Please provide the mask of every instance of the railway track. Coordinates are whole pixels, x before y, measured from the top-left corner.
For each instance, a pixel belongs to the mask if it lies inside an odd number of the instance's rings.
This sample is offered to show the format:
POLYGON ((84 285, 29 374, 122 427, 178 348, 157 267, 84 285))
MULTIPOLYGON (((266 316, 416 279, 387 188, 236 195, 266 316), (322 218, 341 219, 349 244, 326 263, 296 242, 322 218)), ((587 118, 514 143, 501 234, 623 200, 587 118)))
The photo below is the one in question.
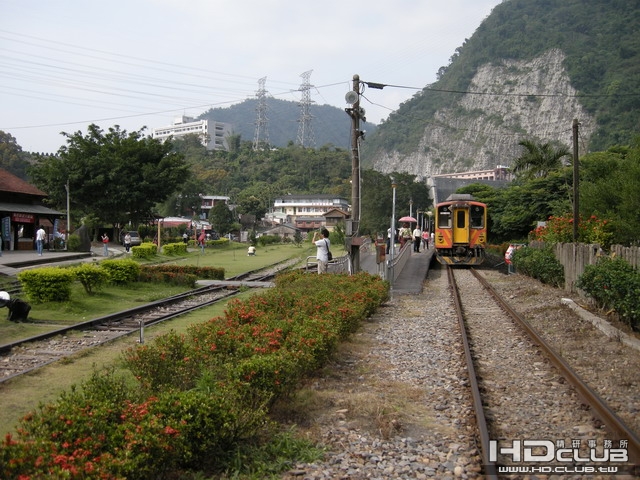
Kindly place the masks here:
POLYGON ((471 270, 454 270, 449 268, 448 274, 462 333, 481 445, 486 478, 497 478, 509 469, 538 467, 545 468, 564 468, 564 473, 581 478, 586 474, 607 476, 616 465, 626 470, 630 461, 637 465, 640 458, 640 440, 617 416, 569 367, 516 312, 512 310, 482 278, 471 270), (627 462, 592 461, 616 454, 623 446, 630 458, 627 462), (539 458, 552 455, 543 462, 521 461, 528 452, 539 458), (512 446, 522 456, 519 460, 513 455, 512 446), (567 451, 558 458, 557 450, 564 447, 567 451), (528 449, 531 441, 538 442, 537 446, 528 449), (602 467, 605 471, 590 471, 602 467))
POLYGON ((262 286, 274 278, 277 273, 290 267, 293 261, 286 261, 258 270, 244 273, 228 279, 224 283, 206 286, 148 304, 58 329, 39 335, 6 344, 0 346, 0 383, 4 382, 88 349, 93 348, 127 335, 140 334, 140 342, 144 342, 144 328, 216 303, 238 293, 237 284, 262 286))

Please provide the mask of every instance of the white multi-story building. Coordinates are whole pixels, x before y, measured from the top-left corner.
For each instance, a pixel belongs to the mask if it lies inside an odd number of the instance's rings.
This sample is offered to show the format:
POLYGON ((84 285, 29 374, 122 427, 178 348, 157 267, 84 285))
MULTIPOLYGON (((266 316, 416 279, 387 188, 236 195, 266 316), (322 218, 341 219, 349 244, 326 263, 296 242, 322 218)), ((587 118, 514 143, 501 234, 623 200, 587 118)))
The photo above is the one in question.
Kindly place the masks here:
POLYGON ((309 221, 315 219, 319 222, 325 223, 325 219, 324 214, 332 210, 337 209, 346 212, 350 212, 350 207, 347 200, 334 195, 326 194, 319 194, 317 195, 287 195, 275 198, 272 211, 269 216, 272 220, 295 224, 297 218, 303 217, 309 221))
POLYGON ((165 140, 171 137, 178 137, 190 134, 198 135, 201 139, 203 145, 210 150, 229 150, 227 138, 231 133, 231 126, 225 123, 208 120, 196 120, 190 117, 182 116, 174 118, 173 125, 152 129, 152 137, 161 140, 165 140))

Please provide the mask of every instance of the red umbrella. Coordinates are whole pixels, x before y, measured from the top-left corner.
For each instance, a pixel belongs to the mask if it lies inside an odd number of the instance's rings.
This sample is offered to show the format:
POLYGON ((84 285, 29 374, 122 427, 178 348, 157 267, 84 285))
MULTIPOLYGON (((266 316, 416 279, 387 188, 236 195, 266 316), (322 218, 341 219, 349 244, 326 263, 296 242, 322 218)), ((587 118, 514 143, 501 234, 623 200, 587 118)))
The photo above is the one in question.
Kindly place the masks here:
POLYGON ((417 223, 417 220, 414 218, 410 216, 403 216, 405 217, 401 217, 398 221, 400 222, 417 223))

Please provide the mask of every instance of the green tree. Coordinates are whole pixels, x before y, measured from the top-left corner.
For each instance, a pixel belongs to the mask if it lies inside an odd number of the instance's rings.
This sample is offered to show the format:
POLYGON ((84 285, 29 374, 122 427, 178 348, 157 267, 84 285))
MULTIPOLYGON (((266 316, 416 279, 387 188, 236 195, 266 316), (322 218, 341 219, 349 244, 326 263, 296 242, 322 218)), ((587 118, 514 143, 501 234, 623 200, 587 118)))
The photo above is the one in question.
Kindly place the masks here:
POLYGON ((30 171, 35 184, 48 193, 57 205, 63 205, 66 198, 65 185, 68 181, 72 206, 84 214, 93 214, 105 224, 120 226, 130 222, 135 226, 152 218, 155 204, 163 201, 188 178, 189 172, 183 156, 172 152, 171 142, 162 142, 143 135, 142 131, 128 133, 117 126, 110 128, 106 133, 93 123, 88 128, 88 133, 83 136, 81 132, 70 134, 63 133, 67 138, 67 145, 60 148, 55 156, 38 156, 36 164, 30 171))
POLYGON ((554 146, 550 143, 541 144, 528 140, 521 140, 518 145, 524 147, 525 151, 520 157, 516 158, 511 168, 512 172, 518 177, 528 178, 541 177, 546 177, 552 171, 562 168, 562 159, 571 155, 567 146, 554 146))
POLYGON ((638 195, 638 185, 640 185, 640 137, 636 137, 634 143, 629 147, 616 147, 604 152, 597 152, 584 156, 580 162, 581 181, 580 186, 580 212, 583 217, 587 218, 593 215, 611 222, 613 233, 613 242, 626 245, 637 242, 640 237, 640 195, 638 195))
POLYGON ((29 164, 27 159, 29 155, 22 151, 22 147, 17 142, 13 136, 0 130, 0 168, 1 168, 24 180, 27 180, 27 168, 29 164))
POLYGON ((223 202, 219 202, 209 211, 209 221, 215 230, 221 235, 225 235, 231 231, 235 222, 233 212, 229 209, 228 205, 223 202))

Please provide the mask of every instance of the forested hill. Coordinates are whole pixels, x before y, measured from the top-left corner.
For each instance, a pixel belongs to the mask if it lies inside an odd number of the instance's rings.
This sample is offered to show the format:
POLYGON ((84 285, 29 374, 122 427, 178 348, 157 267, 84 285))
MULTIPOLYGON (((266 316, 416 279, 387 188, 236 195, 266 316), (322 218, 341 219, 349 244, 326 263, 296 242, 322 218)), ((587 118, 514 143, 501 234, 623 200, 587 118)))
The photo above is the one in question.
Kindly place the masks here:
MULTIPOLYGON (((315 147, 331 145, 341 148, 350 148, 351 136, 351 119, 343 109, 327 105, 319 105, 311 104, 309 111, 311 115, 310 125, 315 141, 315 147)), ((290 142, 296 143, 298 132, 301 106, 297 102, 268 98, 266 102, 267 108, 267 128, 270 146, 283 147, 290 142)), ((220 108, 210 109, 198 118, 207 119, 232 124, 233 133, 241 135, 242 141, 253 141, 256 127, 258 101, 254 99, 248 99, 240 103, 227 108, 220 108)), ((369 133, 375 131, 375 125, 365 122, 363 128, 369 133)))
POLYGON ((571 146, 571 122, 576 117, 580 122, 581 155, 585 151, 603 150, 615 144, 629 144, 640 130, 640 2, 636 0, 506 0, 495 8, 469 39, 453 53, 450 64, 440 69, 437 82, 426 87, 392 114, 363 145, 363 160, 382 172, 403 171, 424 176, 455 171, 492 168, 499 164, 508 165, 522 152, 517 143, 524 139, 543 143, 550 142, 571 146))

